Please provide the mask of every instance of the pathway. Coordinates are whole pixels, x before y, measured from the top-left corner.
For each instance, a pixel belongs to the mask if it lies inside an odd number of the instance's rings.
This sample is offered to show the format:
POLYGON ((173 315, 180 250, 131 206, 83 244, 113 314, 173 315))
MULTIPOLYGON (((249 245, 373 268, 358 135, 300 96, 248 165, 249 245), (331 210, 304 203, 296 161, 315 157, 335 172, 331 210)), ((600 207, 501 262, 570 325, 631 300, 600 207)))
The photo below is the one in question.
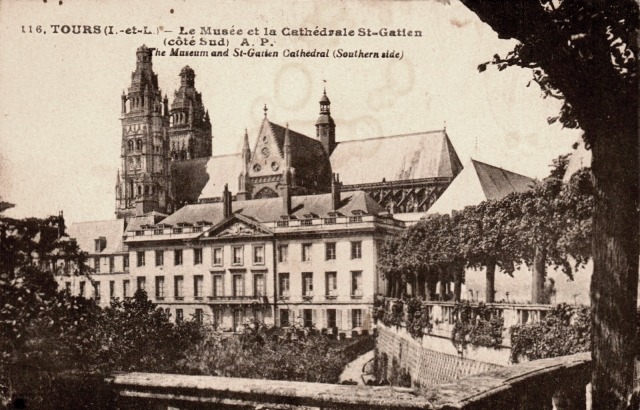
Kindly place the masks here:
POLYGON ((364 385, 362 378, 362 371, 365 364, 369 361, 373 359, 375 351, 371 350, 358 357, 353 361, 347 364, 345 368, 341 374, 339 378, 340 382, 347 380, 352 380, 356 382, 360 385, 364 385))

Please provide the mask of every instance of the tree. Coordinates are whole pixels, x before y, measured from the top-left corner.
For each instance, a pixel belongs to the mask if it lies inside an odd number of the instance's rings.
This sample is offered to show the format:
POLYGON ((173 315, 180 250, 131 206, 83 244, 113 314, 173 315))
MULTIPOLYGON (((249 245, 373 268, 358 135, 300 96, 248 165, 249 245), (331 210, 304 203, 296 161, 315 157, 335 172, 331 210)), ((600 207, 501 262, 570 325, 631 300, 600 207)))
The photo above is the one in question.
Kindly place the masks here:
POLYGON ((501 206, 502 202, 496 201, 484 201, 476 206, 468 206, 462 212, 462 217, 458 224, 458 235, 460 239, 461 251, 468 268, 486 268, 486 282, 485 299, 488 304, 495 301, 495 272, 497 267, 511 276, 515 268, 520 261, 517 258, 517 253, 510 248, 509 233, 507 228, 511 209, 501 206))
MULTIPOLYGON (((461 0, 464 4, 495 30, 500 38, 511 38, 520 41, 504 58, 496 54, 492 62, 500 71, 512 65, 532 69, 534 81, 540 86, 544 96, 561 99, 563 103, 560 113, 549 122, 558 121, 567 127, 583 129, 585 144, 593 150, 592 167, 595 189, 592 248, 594 264, 591 287, 592 319, 592 355, 594 364, 592 375, 593 408, 625 409, 630 402, 633 388, 634 347, 636 343, 636 326, 633 318, 637 304, 639 241, 638 193, 638 106, 637 57, 638 5, 635 0, 555 0, 504 2, 488 0, 461 0)), ((480 72, 487 68, 486 63, 479 66, 480 72)))

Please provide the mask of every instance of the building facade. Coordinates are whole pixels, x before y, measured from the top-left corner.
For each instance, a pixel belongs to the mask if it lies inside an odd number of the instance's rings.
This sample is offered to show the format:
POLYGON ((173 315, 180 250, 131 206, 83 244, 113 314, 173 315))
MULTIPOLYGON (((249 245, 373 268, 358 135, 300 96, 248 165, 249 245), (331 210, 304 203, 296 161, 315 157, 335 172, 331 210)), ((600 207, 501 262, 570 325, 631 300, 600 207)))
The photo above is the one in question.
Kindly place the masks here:
POLYGON ((414 222, 422 216, 463 169, 445 130, 350 141, 337 141, 337 129, 326 89, 320 98, 314 138, 269 120, 267 106, 253 145, 245 131, 242 152, 229 155, 213 155, 211 118, 195 85, 196 72, 187 65, 180 72, 180 88, 174 92, 172 103, 161 91, 152 63, 152 49, 142 46, 136 51, 136 66, 127 92, 122 95, 121 163, 116 182, 116 220, 73 224, 68 233, 89 256, 92 278, 60 278, 60 284, 76 294, 94 298, 104 307, 112 300, 132 297, 137 289, 144 289, 151 300, 170 313, 175 320, 191 319, 210 323, 225 331, 236 331, 250 319, 281 326, 298 324, 348 334, 352 331, 368 331, 372 326, 371 311, 376 294, 384 293, 384 283, 377 270, 378 246, 388 237, 404 229, 405 221, 414 222))

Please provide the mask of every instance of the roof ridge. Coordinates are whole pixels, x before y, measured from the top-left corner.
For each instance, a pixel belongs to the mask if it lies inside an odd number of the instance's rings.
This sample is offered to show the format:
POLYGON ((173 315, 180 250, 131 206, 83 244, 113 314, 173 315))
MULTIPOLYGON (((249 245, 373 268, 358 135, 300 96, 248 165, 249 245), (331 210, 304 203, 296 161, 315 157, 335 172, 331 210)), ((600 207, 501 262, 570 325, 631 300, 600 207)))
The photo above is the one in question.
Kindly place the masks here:
POLYGON ((371 140, 386 139, 402 137, 415 136, 426 134, 443 133, 447 135, 444 129, 436 130, 417 132, 413 133, 401 134, 385 136, 373 137, 360 139, 356 139, 344 141, 338 141, 337 143, 339 144, 352 142, 369 141, 371 140))
POLYGON ((70 225, 87 224, 91 223, 110 222, 114 222, 123 221, 123 219, 115 218, 117 219, 111 219, 97 220, 87 221, 73 222, 72 221, 70 225))
POLYGON ((486 166, 503 171, 509 173, 527 178, 533 180, 535 180, 535 178, 530 177, 526 175, 511 171, 498 166, 493 165, 480 161, 470 158, 473 163, 475 163, 486 166))

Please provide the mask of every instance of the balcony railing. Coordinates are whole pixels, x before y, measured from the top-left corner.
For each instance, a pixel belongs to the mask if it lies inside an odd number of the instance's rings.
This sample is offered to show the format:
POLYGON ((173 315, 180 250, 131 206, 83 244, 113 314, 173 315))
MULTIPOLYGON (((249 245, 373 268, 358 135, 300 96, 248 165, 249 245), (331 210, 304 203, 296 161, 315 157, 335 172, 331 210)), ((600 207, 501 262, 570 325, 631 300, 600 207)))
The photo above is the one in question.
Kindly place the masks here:
POLYGON ((256 295, 244 295, 228 296, 208 296, 208 302, 216 304, 228 304, 233 303, 237 304, 248 303, 262 303, 265 297, 256 295))

